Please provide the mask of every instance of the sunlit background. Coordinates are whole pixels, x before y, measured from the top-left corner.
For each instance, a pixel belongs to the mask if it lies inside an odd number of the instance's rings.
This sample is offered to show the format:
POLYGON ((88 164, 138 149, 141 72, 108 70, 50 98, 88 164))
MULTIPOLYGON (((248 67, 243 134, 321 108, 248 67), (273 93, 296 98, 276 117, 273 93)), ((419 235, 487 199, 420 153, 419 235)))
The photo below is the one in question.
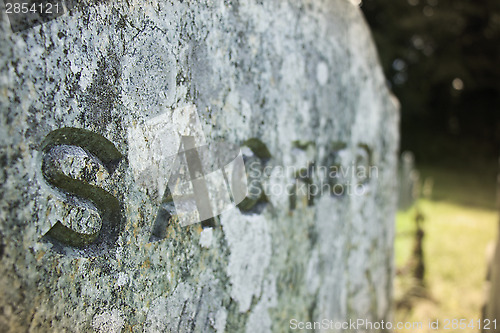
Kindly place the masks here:
MULTIPOLYGON (((500 0, 363 0, 361 7, 372 30, 387 79, 388 84, 401 103, 401 174, 400 207, 397 219, 397 233, 395 247, 396 276, 394 294, 395 320, 479 319, 488 293, 487 272, 497 238, 498 223, 497 184, 500 130, 500 0)), ((459 332, 478 332, 477 328, 469 327, 459 332)))

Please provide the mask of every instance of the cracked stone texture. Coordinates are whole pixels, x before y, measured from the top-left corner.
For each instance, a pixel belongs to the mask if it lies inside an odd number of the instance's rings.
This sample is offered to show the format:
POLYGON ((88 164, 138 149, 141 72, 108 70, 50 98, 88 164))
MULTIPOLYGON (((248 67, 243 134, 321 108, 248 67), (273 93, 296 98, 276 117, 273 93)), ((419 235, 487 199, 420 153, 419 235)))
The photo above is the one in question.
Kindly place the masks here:
MULTIPOLYGON (((78 2, 71 11, 44 24, 13 33, 6 15, 2 12, 0 24, 0 198, 0 331, 143 332, 288 332, 291 318, 301 321, 357 319, 390 320, 390 307, 394 226, 398 110, 385 85, 371 37, 359 9, 346 0, 311 1, 201 1, 133 0, 78 2), (269 165, 306 167, 312 159, 319 165, 332 162, 331 151, 342 146, 341 162, 347 167, 361 146, 378 172, 362 185, 363 195, 322 195, 309 202, 298 194, 295 210, 290 208, 288 192, 270 194, 254 211, 232 209, 217 217, 210 228, 199 224, 183 227, 172 225, 166 239, 149 243, 150 231, 160 206, 157 193, 153 193, 134 176, 146 169, 164 190, 166 169, 159 164, 163 156, 176 153, 179 141, 162 141, 150 130, 148 140, 133 133, 153 119, 165 119, 168 128, 183 128, 183 111, 197 110, 206 141, 224 140, 240 145, 255 137, 265 144, 270 154, 269 165), (115 246, 98 256, 83 256, 83 250, 68 248, 61 253, 41 239, 56 222, 80 230, 99 228, 101 217, 91 202, 77 204, 78 199, 55 188, 43 175, 41 143, 51 131, 64 127, 83 128, 99 134, 114 144, 123 157, 114 172, 108 175, 98 160, 90 170, 99 169, 105 177, 105 189, 121 203, 122 224, 115 246), (130 156, 132 143, 157 141, 155 153, 130 156)), ((76 165, 56 165, 76 179, 94 157, 84 150, 72 157, 69 148, 59 154, 76 165)), ((277 177, 270 175, 267 184, 287 185, 293 175, 277 177)), ((97 186, 104 182, 95 177, 97 186)))

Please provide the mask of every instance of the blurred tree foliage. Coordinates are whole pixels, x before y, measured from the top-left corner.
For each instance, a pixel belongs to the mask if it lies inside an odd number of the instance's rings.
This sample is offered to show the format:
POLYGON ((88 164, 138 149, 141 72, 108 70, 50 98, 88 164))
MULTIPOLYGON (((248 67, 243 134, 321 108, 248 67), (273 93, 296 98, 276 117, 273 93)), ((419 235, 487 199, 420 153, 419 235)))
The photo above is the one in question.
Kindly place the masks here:
MULTIPOLYGON (((444 141, 450 144, 466 141, 489 145, 497 157, 500 136, 500 0, 364 0, 361 7, 372 30, 389 84, 401 103, 402 109, 402 149, 410 149, 415 151, 417 157, 423 158, 427 150, 432 148, 433 142, 444 141)), ((447 153, 441 149, 440 154, 447 153)))

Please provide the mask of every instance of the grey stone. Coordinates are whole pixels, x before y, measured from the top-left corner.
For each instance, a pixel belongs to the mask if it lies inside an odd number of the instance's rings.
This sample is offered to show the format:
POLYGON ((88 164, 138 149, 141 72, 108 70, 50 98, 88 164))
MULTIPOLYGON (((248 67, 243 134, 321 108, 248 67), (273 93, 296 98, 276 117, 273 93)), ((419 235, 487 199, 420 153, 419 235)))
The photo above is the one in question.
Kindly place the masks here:
POLYGON ((76 2, 67 13, 39 25, 11 28, 7 15, 2 13, 0 40, 0 197, 0 325, 2 331, 141 332, 280 332, 289 330, 291 318, 301 322, 328 319, 335 321, 362 318, 377 321, 390 319, 393 225, 396 203, 398 110, 387 89, 370 34, 358 7, 345 0, 319 1, 130 1, 76 2), (245 161, 258 160, 261 176, 249 177, 263 193, 258 197, 253 191, 249 203, 225 211, 209 221, 181 227, 169 210, 167 183, 182 136, 194 136, 197 146, 223 141, 240 146, 245 161), (334 176, 314 171, 321 167, 340 166, 345 174, 334 176), (330 184, 338 187, 310 195, 313 184, 330 184), (150 242, 154 224, 165 227, 164 235, 150 242), (356 175, 357 166, 373 167, 373 174, 356 175))

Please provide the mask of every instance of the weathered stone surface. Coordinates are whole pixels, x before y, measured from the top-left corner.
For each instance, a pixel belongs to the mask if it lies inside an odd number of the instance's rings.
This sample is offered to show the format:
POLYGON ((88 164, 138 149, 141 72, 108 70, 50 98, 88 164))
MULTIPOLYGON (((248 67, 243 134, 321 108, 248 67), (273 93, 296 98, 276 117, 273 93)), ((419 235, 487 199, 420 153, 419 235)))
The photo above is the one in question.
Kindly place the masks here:
POLYGON ((0 234, 0 328, 7 331, 189 332, 287 332, 290 320, 346 320, 350 318, 388 319, 391 288, 393 224, 395 197, 397 133, 397 109, 389 97, 371 38, 358 8, 347 1, 210 1, 202 2, 151 0, 77 3, 70 12, 41 25, 13 33, 5 13, 0 24, 0 141, 1 184, 0 234), (170 170, 167 160, 179 150, 180 135, 194 135, 198 145, 222 140, 241 146, 246 162, 258 160, 263 173, 258 185, 269 189, 265 196, 253 194, 243 207, 227 210, 211 221, 183 227, 171 220, 165 238, 150 242, 152 228, 156 220, 166 219, 167 203, 162 203, 170 170), (323 181, 320 174, 289 173, 288 166, 300 171, 335 166, 346 169, 355 165, 374 166, 377 172, 368 176, 348 172, 325 183, 336 185, 354 184, 359 193, 324 192, 311 198, 289 184, 314 184, 323 181), (199 114, 199 122, 191 127, 191 114, 199 114))

